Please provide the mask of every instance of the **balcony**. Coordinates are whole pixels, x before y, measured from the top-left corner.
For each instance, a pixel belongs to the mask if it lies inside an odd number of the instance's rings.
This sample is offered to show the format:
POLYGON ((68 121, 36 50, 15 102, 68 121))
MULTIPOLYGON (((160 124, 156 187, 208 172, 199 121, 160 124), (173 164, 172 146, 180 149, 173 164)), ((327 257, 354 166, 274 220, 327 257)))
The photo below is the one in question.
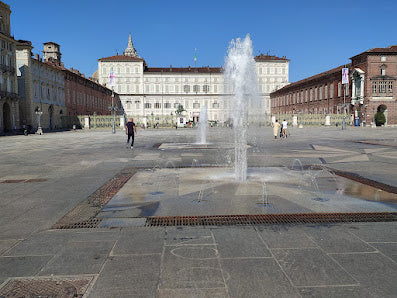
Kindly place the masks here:
POLYGON ((15 72, 15 67, 4 65, 6 64, 0 64, 0 69, 4 72, 2 73, 8 72, 12 74, 13 75, 14 75, 16 71, 15 72))
POLYGON ((18 94, 16 93, 14 93, 6 91, 0 91, 0 99, 10 99, 14 100, 18 99, 18 94))

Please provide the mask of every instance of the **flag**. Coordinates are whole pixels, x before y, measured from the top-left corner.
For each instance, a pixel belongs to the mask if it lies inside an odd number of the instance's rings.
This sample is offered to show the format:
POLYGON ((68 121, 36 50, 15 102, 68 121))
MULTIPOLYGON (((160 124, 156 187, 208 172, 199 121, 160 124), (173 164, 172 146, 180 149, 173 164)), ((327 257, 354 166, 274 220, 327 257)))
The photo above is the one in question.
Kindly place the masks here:
POLYGON ((109 80, 110 86, 114 87, 115 85, 115 73, 112 71, 111 71, 109 76, 109 80))
POLYGON ((196 65, 197 61, 197 54, 196 56, 197 49, 195 49, 194 60, 196 65))
POLYGON ((349 79, 348 75, 349 73, 349 69, 347 68, 342 68, 342 84, 347 84, 349 83, 349 79))

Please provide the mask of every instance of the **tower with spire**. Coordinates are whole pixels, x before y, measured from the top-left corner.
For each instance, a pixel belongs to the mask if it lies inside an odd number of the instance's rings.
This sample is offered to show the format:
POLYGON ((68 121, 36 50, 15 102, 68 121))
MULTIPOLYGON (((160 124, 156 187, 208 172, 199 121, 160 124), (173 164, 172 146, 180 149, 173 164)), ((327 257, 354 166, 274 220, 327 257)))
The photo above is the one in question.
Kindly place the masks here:
POLYGON ((140 58, 137 53, 133 45, 131 34, 130 32, 129 34, 129 38, 127 47, 124 52, 124 55, 136 58, 140 58))

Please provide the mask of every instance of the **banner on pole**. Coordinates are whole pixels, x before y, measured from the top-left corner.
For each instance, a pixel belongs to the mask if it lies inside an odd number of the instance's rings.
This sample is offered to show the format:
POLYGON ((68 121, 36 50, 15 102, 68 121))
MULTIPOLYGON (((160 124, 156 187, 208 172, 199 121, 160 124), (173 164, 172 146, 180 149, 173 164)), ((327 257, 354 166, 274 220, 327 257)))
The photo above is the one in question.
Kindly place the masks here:
POLYGON ((109 80, 110 86, 113 87, 115 86, 115 75, 113 71, 110 72, 109 80))
POLYGON ((349 73, 349 69, 347 68, 342 68, 342 84, 348 84, 349 82, 349 76, 348 78, 349 73))

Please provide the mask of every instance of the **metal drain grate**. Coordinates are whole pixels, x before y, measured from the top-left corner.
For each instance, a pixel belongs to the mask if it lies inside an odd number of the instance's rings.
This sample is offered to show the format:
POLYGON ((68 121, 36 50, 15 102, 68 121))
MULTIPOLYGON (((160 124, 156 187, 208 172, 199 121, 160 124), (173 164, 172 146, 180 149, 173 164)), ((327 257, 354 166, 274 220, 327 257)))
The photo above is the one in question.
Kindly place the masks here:
POLYGON ((102 220, 95 217, 97 214, 124 185, 134 174, 130 172, 126 173, 123 172, 118 174, 96 191, 85 201, 76 206, 73 210, 68 213, 52 226, 52 229, 69 229, 92 228, 97 228, 102 220))
POLYGON ((84 221, 67 224, 56 224, 51 228, 56 229, 82 229, 87 228, 85 229, 97 228, 101 222, 103 220, 101 219, 95 218, 91 218, 91 219, 84 221))
POLYGON ((85 279, 49 279, 42 278, 38 279, 13 279, 8 281, 0 290, 0 297, 63 297, 61 298, 83 297, 92 279, 93 278, 85 279))
POLYGON ((206 226, 229 225, 242 225, 265 224, 285 224, 308 223, 336 223, 359 222, 382 222, 397 221, 397 212, 386 212, 382 213, 329 213, 295 214, 270 214, 248 215, 229 215, 207 216, 181 216, 159 217, 147 217, 145 226, 206 226))

